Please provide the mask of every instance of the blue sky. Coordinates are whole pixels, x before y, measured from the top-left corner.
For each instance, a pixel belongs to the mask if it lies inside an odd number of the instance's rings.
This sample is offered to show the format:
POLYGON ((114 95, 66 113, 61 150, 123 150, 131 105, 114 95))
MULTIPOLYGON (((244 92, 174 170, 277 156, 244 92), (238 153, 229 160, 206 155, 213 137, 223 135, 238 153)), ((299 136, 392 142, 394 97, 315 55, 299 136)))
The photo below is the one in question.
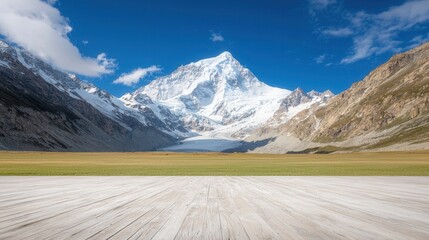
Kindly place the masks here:
MULTIPOLYGON (((76 71, 85 79, 118 96, 144 85, 156 77, 170 73, 179 66, 228 51, 262 81, 270 85, 290 89, 300 87, 307 91, 331 89, 335 94, 345 90, 395 53, 406 50, 429 39, 429 0, 415 0, 411 1, 397 0, 380 1, 324 0, 265 1, 255 0, 238 1, 224 0, 210 1, 180 0, 135 1, 129 0, 51 0, 47 3, 40 0, 3 0, 11 3, 10 12, 23 7, 15 2, 31 3, 38 12, 48 11, 50 15, 48 25, 60 34, 57 45, 65 44, 75 56, 76 61, 62 62, 61 55, 55 55, 64 48, 54 49, 50 58, 48 46, 37 46, 17 37, 16 29, 9 30, 4 20, 2 28, 2 14, 0 9, 0 34, 7 39, 44 56, 59 67, 69 71, 76 71), (135 70, 134 75, 127 79, 141 80, 129 86, 112 83, 116 79, 135 70), (92 68, 85 69, 86 64, 92 68)), ((34 38, 43 38, 42 33, 34 32, 34 38)), ((70 55, 65 49, 63 57, 70 55)))

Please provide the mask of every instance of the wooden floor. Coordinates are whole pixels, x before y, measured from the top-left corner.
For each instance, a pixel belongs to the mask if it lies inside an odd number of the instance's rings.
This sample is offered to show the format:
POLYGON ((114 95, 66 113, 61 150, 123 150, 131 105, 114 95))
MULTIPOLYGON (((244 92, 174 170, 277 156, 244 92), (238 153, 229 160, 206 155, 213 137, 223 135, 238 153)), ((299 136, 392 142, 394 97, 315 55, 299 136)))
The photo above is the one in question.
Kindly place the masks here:
POLYGON ((0 239, 264 239, 429 239, 429 177, 423 177, 0 177, 0 239))

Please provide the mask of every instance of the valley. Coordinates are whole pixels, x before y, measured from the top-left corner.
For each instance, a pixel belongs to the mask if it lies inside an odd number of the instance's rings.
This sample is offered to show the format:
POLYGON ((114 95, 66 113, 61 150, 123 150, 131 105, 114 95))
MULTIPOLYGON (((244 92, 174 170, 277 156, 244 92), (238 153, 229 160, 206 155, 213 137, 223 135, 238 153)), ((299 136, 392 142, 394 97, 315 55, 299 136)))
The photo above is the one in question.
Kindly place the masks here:
POLYGON ((0 93, 0 149, 10 150, 78 152, 83 151, 157 151, 209 152, 313 153, 320 149, 329 148, 329 153, 336 152, 411 150, 429 149, 428 139, 429 125, 429 43, 423 44, 411 50, 393 56, 390 60, 373 71, 361 81, 355 83, 347 90, 337 95, 328 90, 321 92, 283 89, 270 86, 261 81, 228 52, 224 52, 217 56, 182 65, 170 74, 153 79, 150 83, 120 97, 116 97, 92 84, 80 79, 75 75, 60 71, 24 50, 0 41, 0 93))
POLYGON ((389 0, 203 1, 130 1, 0 0, 0 240, 125 239, 243 240, 247 239, 312 240, 362 239, 429 240, 429 0, 389 0))
MULTIPOLYGON (((58 70, 26 51, 22 49, 0 41, 0 58, 2 62, 0 70, 4 79, 0 88, 8 92, 15 87, 12 83, 23 82, 27 79, 31 79, 35 86, 20 85, 20 91, 30 92, 26 98, 38 99, 42 102, 53 98, 51 95, 72 101, 78 101, 87 105, 94 114, 103 115, 104 120, 118 128, 121 134, 112 132, 97 125, 88 129, 81 129, 82 121, 90 120, 95 117, 86 113, 76 119, 65 118, 69 125, 74 126, 68 139, 63 139, 62 127, 58 125, 50 129, 36 131, 23 122, 37 122, 48 124, 46 119, 39 119, 45 110, 35 108, 17 97, 12 100, 0 96, 0 111, 14 114, 21 120, 9 123, 8 118, 0 119, 0 128, 4 134, 0 136, 0 148, 7 150, 86 151, 131 151, 171 149, 181 151, 184 144, 195 143, 204 138, 229 139, 232 145, 219 147, 219 141, 201 141, 198 145, 204 145, 202 149, 190 149, 185 145, 184 151, 222 151, 239 147, 238 143, 244 142, 247 137, 271 118, 276 117, 273 127, 285 122, 301 111, 317 105, 323 105, 335 95, 329 91, 321 93, 314 91, 306 93, 301 89, 291 90, 272 87, 262 82, 248 69, 244 67, 228 52, 224 52, 217 56, 193 62, 178 68, 170 74, 153 80, 149 84, 118 98, 75 76, 58 70), (49 88, 51 93, 43 97, 26 89, 31 88, 49 88), (96 140, 91 142, 88 149, 88 141, 79 138, 83 135, 96 140), (101 136, 104 131, 113 139, 107 142, 107 138, 101 136), (38 114, 19 114, 23 112, 34 112, 38 114), (26 72, 24 76, 15 73, 20 72, 26 72)), ((64 103, 56 102, 51 110, 60 113, 65 109, 75 113, 79 109, 72 109, 64 103)))

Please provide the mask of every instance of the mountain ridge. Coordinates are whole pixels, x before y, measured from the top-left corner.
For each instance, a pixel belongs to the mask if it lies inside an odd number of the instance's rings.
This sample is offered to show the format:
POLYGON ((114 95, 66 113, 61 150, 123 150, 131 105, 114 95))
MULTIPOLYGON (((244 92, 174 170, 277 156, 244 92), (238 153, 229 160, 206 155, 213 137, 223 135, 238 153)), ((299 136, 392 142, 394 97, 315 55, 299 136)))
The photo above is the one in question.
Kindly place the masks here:
POLYGON ((116 109, 111 101, 113 97, 105 91, 100 90, 93 85, 81 81, 73 76, 57 70, 23 50, 9 45, 0 41, 0 93, 0 142, 3 149, 18 150, 90 151, 134 151, 153 150, 160 147, 172 144, 175 139, 153 127, 143 124, 132 116, 113 111, 109 112, 103 111, 103 106, 97 106, 97 102, 106 104, 116 109), (88 96, 98 96, 98 102, 88 101, 88 96), (82 93, 88 93, 87 97, 82 97, 82 93))
MULTIPOLYGON (((301 112, 288 122, 276 128, 265 126, 255 133, 253 138, 283 136, 287 136, 294 139, 288 141, 302 141, 300 149, 329 145, 334 146, 338 150, 372 150, 383 149, 387 150, 402 149, 418 148, 418 144, 428 142, 429 138, 429 87, 429 42, 411 50, 396 55, 370 73, 361 81, 355 83, 347 90, 337 95, 325 106, 318 106, 301 112)), ((272 142, 272 146, 281 144, 272 142)), ((291 150, 284 147, 283 151, 291 150)), ((277 146, 278 150, 282 148, 277 146)), ((429 146, 420 146, 426 148, 429 146)))
POLYGON ((403 149, 425 147, 429 139, 429 43, 395 56, 377 68, 361 81, 355 83, 347 90, 336 96, 328 90, 321 93, 315 91, 305 92, 299 87, 293 91, 272 87, 259 80, 250 70, 244 67, 229 52, 181 66, 168 75, 160 77, 131 93, 124 94, 120 99, 90 83, 84 82, 74 75, 57 70, 24 50, 0 41, 0 68, 1 86, 0 111, 4 114, 0 121, 0 149, 25 149, 85 151, 90 150, 111 150, 124 151, 157 149, 178 144, 185 138, 188 145, 200 139, 218 138, 217 144, 230 142, 236 151, 279 152, 297 151, 312 152, 352 151, 388 149, 401 145, 403 149), (53 128, 39 130, 49 123, 53 128), (25 81, 32 82, 26 86, 25 81))
POLYGON ((230 52, 224 52, 220 55, 181 66, 170 74, 156 79, 132 93, 124 95, 121 99, 127 101, 132 101, 141 95, 145 95, 163 105, 182 118, 187 128, 200 134, 222 137, 229 137, 241 139, 247 136, 255 128, 270 118, 280 106, 281 101, 292 92, 288 90, 272 87, 262 82, 248 69, 244 67, 234 58, 230 52))

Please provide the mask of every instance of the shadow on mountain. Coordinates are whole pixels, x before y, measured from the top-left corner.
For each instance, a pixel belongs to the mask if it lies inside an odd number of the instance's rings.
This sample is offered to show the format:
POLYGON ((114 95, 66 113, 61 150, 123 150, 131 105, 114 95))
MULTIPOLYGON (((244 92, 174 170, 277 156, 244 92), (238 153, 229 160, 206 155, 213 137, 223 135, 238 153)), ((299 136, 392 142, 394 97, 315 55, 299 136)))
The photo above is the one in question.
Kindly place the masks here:
POLYGON ((246 152, 254 150, 260 147, 262 147, 275 140, 277 138, 273 137, 275 138, 269 138, 261 140, 248 142, 244 141, 241 142, 241 146, 240 147, 228 149, 222 152, 229 153, 246 152))

